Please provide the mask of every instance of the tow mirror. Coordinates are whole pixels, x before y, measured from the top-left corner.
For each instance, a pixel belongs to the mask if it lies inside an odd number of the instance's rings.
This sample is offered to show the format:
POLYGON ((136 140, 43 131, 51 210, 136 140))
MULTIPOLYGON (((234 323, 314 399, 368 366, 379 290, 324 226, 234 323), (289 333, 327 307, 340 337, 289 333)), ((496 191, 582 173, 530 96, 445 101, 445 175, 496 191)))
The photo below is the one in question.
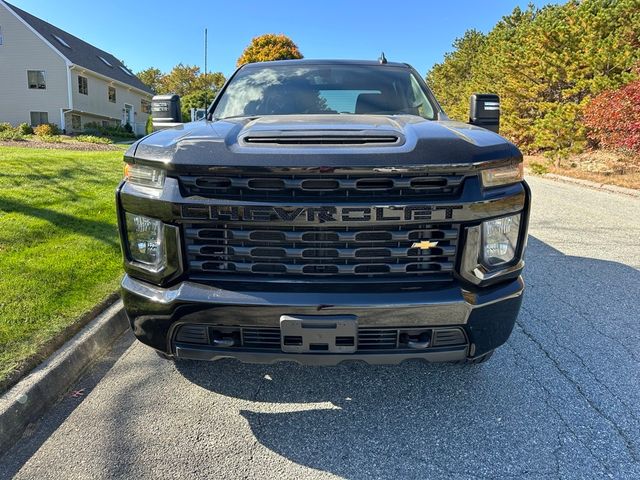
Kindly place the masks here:
POLYGON ((498 134, 500 119, 500 100, 498 95, 494 94, 472 94, 470 100, 470 106, 469 123, 492 131, 498 134))
POLYGON ((157 95, 152 98, 151 107, 152 122, 154 130, 157 130, 174 127, 182 124, 182 118, 180 97, 175 94, 171 95, 157 95))

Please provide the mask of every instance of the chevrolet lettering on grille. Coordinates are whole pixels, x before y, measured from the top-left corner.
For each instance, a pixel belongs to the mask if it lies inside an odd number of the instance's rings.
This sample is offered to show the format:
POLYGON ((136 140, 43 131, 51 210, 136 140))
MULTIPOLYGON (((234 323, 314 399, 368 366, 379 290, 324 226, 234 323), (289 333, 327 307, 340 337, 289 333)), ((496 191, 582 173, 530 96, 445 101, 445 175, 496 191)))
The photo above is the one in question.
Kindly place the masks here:
POLYGON ((400 206, 381 206, 377 207, 357 206, 333 207, 334 206, 308 207, 248 206, 224 206, 182 205, 182 217, 188 219, 207 219, 225 221, 271 222, 275 221, 297 223, 333 223, 356 222, 405 222, 431 220, 443 221, 452 219, 454 210, 463 208, 459 206, 440 206, 422 205, 400 206))

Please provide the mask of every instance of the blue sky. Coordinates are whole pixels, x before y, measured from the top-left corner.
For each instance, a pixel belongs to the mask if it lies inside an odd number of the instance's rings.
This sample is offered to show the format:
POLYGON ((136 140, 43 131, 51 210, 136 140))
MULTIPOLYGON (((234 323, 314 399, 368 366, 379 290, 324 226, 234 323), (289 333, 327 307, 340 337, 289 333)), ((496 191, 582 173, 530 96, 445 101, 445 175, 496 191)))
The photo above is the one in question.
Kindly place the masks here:
MULTIPOLYGON (((178 63, 203 65, 203 33, 205 26, 209 32, 209 71, 222 71, 226 76, 233 72, 236 60, 253 36, 265 33, 284 33, 293 38, 306 58, 335 58, 376 59, 383 50, 389 60, 408 62, 424 75, 434 63, 440 62, 455 38, 471 27, 487 32, 504 15, 509 14, 516 5, 525 8, 529 0, 450 0, 446 1, 404 0, 387 1, 367 0, 277 1, 239 0, 223 1, 185 0, 181 2, 141 0, 113 0, 102 2, 82 2, 66 0, 12 0, 11 3, 113 54, 124 61, 135 72, 150 66, 166 71, 178 63)), ((540 6, 551 2, 536 0, 534 4, 540 6)))

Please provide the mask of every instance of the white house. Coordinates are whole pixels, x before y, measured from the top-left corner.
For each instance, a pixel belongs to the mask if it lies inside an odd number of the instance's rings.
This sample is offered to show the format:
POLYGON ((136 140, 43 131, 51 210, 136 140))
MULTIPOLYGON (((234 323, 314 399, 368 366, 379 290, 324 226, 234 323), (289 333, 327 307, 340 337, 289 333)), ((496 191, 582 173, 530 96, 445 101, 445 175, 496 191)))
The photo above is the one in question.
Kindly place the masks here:
POLYGON ((0 122, 9 122, 13 124, 28 123, 34 126, 43 123, 54 123, 68 132, 81 131, 86 123, 93 122, 104 125, 124 125, 129 123, 137 134, 144 134, 146 120, 150 112, 151 90, 115 57, 52 25, 18 8, 0 0, 0 122))

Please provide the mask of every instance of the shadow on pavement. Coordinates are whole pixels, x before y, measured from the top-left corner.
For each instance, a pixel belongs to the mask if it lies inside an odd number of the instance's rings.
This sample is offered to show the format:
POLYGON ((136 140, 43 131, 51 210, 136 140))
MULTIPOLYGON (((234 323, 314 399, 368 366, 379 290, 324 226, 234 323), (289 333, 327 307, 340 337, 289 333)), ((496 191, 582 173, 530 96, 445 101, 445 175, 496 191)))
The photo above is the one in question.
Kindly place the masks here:
POLYGON ((75 386, 61 398, 39 422, 29 426, 16 446, 7 452, 0 452, 0 479, 12 478, 49 438, 83 402, 87 396, 100 382, 122 355, 131 345, 134 341, 134 336, 129 332, 125 332, 113 345, 110 350, 97 360, 86 374, 82 376, 75 386), (78 392, 74 397, 73 392, 78 392))
POLYGON ((475 366, 431 365, 410 362, 397 366, 369 366, 358 364, 311 368, 290 364, 264 365, 243 365, 230 360, 216 363, 179 362, 176 367, 187 380, 217 394, 254 401, 256 407, 241 411, 257 440, 268 449, 300 464, 348 478, 454 476, 575 476, 578 470, 589 475, 624 475, 639 471, 640 359, 637 316, 640 287, 640 270, 614 262, 567 256, 534 238, 530 238, 526 278, 528 289, 518 323, 512 337, 487 364, 475 366))

